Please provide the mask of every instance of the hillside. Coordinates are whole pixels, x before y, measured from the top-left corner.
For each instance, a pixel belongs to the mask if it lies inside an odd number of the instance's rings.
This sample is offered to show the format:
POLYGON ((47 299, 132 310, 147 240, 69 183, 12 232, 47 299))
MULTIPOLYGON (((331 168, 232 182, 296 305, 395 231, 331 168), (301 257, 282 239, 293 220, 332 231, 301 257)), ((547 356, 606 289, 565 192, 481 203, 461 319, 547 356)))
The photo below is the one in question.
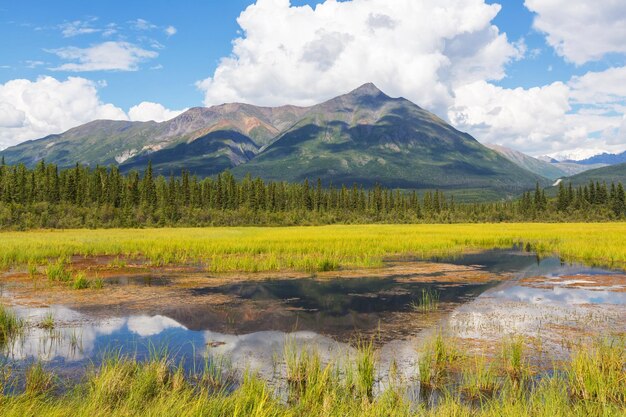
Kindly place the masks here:
POLYGON ((497 152, 509 160, 522 168, 549 179, 554 180, 568 175, 564 170, 552 163, 532 157, 523 153, 506 147, 494 144, 484 144, 489 148, 497 152))
POLYGON ((587 184, 591 181, 598 182, 605 182, 608 184, 612 182, 621 182, 626 186, 626 163, 618 164, 595 169, 584 172, 565 179, 566 184, 570 182, 574 185, 583 185, 587 184))

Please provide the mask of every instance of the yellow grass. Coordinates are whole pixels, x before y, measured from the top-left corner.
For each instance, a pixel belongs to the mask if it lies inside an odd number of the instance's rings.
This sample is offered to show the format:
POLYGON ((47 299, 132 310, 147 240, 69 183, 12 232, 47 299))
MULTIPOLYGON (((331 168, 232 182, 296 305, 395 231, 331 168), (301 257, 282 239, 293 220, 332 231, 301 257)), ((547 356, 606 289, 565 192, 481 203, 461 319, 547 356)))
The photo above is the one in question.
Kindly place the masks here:
POLYGON ((423 258, 438 255, 454 255, 470 250, 511 247, 516 244, 527 246, 541 254, 557 254, 565 259, 619 267, 626 267, 626 223, 543 224, 533 223, 499 224, 414 225, 339 225, 312 227, 243 227, 147 229, 53 230, 0 233, 0 267, 4 268, 35 263, 41 265, 65 256, 80 255, 84 256, 105 255, 148 259, 152 264, 201 263, 214 272, 237 271, 249 272, 291 270, 315 271, 342 268, 381 266, 384 259, 402 256, 423 258))

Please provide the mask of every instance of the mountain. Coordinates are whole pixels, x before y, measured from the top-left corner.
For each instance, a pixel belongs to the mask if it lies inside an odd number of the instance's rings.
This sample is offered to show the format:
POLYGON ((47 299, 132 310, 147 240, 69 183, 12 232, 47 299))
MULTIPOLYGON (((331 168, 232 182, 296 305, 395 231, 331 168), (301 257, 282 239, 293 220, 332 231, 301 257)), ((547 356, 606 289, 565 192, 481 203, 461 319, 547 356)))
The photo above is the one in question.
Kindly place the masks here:
POLYGON ((552 157, 545 155, 541 156, 535 158, 537 159, 552 164, 552 165, 565 173, 565 176, 571 176, 589 170, 603 167, 608 165, 603 163, 584 164, 579 161, 574 161, 570 160, 560 161, 552 157))
POLYGON ((589 158, 578 161, 575 161, 579 164, 588 165, 598 164, 613 165, 617 164, 626 163, 626 151, 618 154, 603 153, 598 155, 593 156, 589 158))
POLYGON ((566 176, 570 176, 574 175, 590 170, 600 168, 607 166, 606 164, 591 164, 587 165, 581 164, 578 162, 565 161, 553 163, 553 165, 566 173, 566 176))
POLYGON ((145 168, 148 160, 153 159, 155 172, 168 173, 172 170, 179 171, 183 167, 196 170, 198 174, 207 175, 214 174, 248 161, 264 147, 268 145, 279 132, 294 123, 305 110, 294 106, 266 108, 242 104, 225 104, 209 108, 193 108, 171 120, 160 123, 99 120, 79 126, 59 135, 50 135, 41 139, 25 142, 1 152, 8 163, 23 163, 30 167, 42 159, 65 168, 79 163, 91 166, 117 164, 124 170, 145 168))
POLYGON ((321 179, 325 183, 349 185, 355 183, 371 186, 378 183, 387 187, 454 190, 457 195, 489 197, 511 195, 521 190, 532 188, 537 181, 545 183, 545 179, 519 167, 497 153, 483 146, 468 134, 460 132, 436 116, 403 98, 390 98, 371 84, 367 84, 347 94, 309 108, 302 119, 284 132, 260 154, 248 163, 236 167, 233 172, 237 177, 249 174, 272 180, 296 181, 321 179))
POLYGON ((494 144, 484 144, 489 148, 497 152, 520 167, 549 179, 554 180, 567 176, 568 174, 550 161, 546 161, 535 158, 518 151, 509 148, 494 144))
POLYGON ((387 187, 452 190, 467 197, 496 198, 513 195, 522 190, 533 188, 537 181, 546 185, 546 179, 516 165, 498 153, 486 148, 469 135, 458 131, 441 119, 403 98, 390 98, 372 84, 366 84, 349 93, 311 107, 284 106, 273 108, 234 103, 205 108, 193 108, 171 120, 160 123, 99 120, 71 129, 64 133, 22 143, 1 152, 8 164, 23 163, 31 167, 42 159, 65 168, 79 163, 91 166, 117 164, 123 170, 144 170, 150 160, 156 173, 177 173, 184 168, 197 175, 210 176, 229 168, 239 177, 249 174, 272 180, 301 181, 306 178, 336 185, 358 183, 369 187, 378 183, 387 187))
POLYGON ((567 183, 571 182, 574 186, 587 184, 591 181, 598 182, 605 182, 609 184, 612 182, 622 182, 622 184, 626 185, 626 163, 622 163, 586 171, 568 178, 564 181, 567 183))

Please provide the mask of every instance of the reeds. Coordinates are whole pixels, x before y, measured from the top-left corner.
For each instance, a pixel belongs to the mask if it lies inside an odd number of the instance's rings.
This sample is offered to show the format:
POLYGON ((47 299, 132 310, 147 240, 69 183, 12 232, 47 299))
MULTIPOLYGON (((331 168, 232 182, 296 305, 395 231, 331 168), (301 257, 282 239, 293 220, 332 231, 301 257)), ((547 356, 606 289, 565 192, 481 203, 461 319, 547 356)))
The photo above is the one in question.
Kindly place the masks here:
POLYGON ((18 335, 24 326, 24 322, 11 310, 0 304, 0 347, 11 341, 11 339, 18 335))
POLYGON ((437 310, 439 306, 439 292, 434 289, 429 288, 427 289, 422 289, 421 293, 421 297, 416 301, 415 301, 410 304, 411 308, 415 311, 422 312, 432 312, 437 310))
MULTIPOLYGON (((472 365, 462 371, 462 375, 479 374, 459 381, 449 380, 436 401, 411 405, 403 396, 403 386, 391 386, 381 392, 370 395, 374 357, 373 349, 367 343, 358 345, 354 364, 345 365, 351 370, 332 363, 323 364, 314 349, 286 350, 290 378, 294 383, 294 393, 283 401, 273 389, 252 372, 246 372, 236 385, 227 390, 211 388, 202 383, 207 367, 200 369, 200 374, 190 374, 174 364, 165 354, 156 354, 143 363, 131 357, 112 355, 105 357, 101 365, 89 369, 83 382, 69 390, 55 393, 55 378, 39 364, 35 364, 26 371, 24 390, 0 398, 0 415, 5 416, 127 416, 134 415, 183 416, 291 416, 365 417, 370 416, 469 416, 487 417, 504 416, 548 416, 552 417, 623 416, 626 405, 623 395, 626 391, 624 375, 624 340, 604 342, 588 347, 582 347, 562 369, 543 375, 532 384, 527 384, 515 391, 508 389, 507 365, 518 369, 523 355, 501 362, 490 362, 484 357, 471 359, 469 353, 459 354, 445 337, 436 334, 430 347, 434 361, 454 372, 453 365, 463 361, 461 366, 472 365), (469 392, 482 393, 468 397, 469 392), (358 388, 360 379, 365 389, 358 388)), ((218 375, 214 367, 209 373, 218 375)), ((507 339, 502 345, 513 343, 507 339)))

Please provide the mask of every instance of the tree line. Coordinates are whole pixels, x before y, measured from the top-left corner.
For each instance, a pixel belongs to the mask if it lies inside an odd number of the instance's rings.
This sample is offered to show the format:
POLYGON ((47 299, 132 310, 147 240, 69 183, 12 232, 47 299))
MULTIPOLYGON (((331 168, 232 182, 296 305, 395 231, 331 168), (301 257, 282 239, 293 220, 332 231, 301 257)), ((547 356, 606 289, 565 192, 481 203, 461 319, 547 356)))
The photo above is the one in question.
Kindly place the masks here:
POLYGON ((0 228, 24 229, 31 228, 180 226, 233 225, 278 225, 352 223, 427 223, 529 221, 606 221, 623 219, 626 215, 623 184, 592 183, 576 188, 559 183, 557 197, 549 198, 539 186, 515 200, 479 203, 459 203, 439 190, 424 192, 388 189, 378 186, 367 189, 356 184, 349 186, 323 186, 319 179, 312 183, 306 180, 301 183, 269 182, 248 176, 238 181, 228 170, 212 178, 198 178, 183 170, 180 176, 154 176, 151 163, 142 174, 135 170, 123 175, 116 166, 91 168, 77 164, 74 168, 59 170, 57 166, 40 162, 32 169, 19 165, 10 166, 0 163, 0 228))

